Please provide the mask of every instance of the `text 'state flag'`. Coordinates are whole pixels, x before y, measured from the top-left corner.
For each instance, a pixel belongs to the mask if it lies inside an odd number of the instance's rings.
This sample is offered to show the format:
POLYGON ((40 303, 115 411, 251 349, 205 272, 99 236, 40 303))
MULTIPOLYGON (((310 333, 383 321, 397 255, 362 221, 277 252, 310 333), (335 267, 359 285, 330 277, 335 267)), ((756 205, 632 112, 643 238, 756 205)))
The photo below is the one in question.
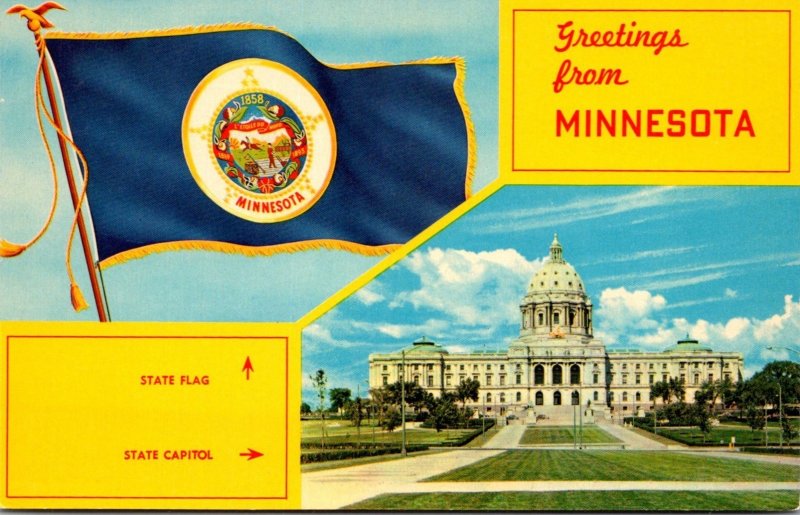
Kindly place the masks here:
POLYGON ((201 248, 253 254, 317 247, 340 248, 365 253, 380 253, 409 240, 468 197, 475 152, 472 129, 463 95, 463 63, 457 58, 439 58, 399 65, 375 64, 332 66, 319 62, 291 36, 263 27, 238 25, 137 34, 90 34, 48 33, 46 44, 57 74, 72 135, 91 167, 88 192, 99 258, 104 266, 160 250, 201 248))

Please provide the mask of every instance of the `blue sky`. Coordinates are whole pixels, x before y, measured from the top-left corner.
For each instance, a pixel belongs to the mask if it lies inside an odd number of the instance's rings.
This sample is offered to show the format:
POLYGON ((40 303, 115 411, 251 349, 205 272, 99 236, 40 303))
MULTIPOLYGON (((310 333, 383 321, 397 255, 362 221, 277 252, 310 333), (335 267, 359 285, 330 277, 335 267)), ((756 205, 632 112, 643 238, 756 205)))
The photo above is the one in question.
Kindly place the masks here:
MULTIPOLYGON (((49 17, 61 31, 131 31, 241 21, 273 25, 293 35, 320 60, 333 64, 373 61, 400 62, 436 56, 463 56, 467 63, 466 93, 478 139, 478 162, 474 184, 476 191, 497 177, 497 7, 486 1, 314 1, 271 0, 222 2, 207 0, 176 0, 168 4, 134 0, 75 0, 62 2, 70 11, 51 11, 49 17)), ((321 250, 263 258, 251 258, 200 251, 167 253, 112 267, 103 274, 112 320, 286 321, 299 318, 380 260, 344 252, 321 250), (268 278, 269 288, 258 283, 259 277, 268 278)), ((47 214, 52 189, 45 155, 40 143, 33 110, 33 81, 36 59, 32 38, 21 19, 0 15, 0 187, 0 238, 22 243, 35 234, 47 214)), ((59 169, 61 193, 57 214, 51 229, 39 243, 20 257, 0 261, 0 319, 95 320, 93 309, 76 314, 70 308, 64 258, 71 208, 63 176, 59 169)), ((76 276, 85 293, 90 290, 77 243, 74 254, 76 276)))
POLYGON ((546 256, 555 231, 559 236, 565 259, 577 269, 594 303, 595 336, 604 340, 607 346, 659 351, 688 334, 719 350, 743 352, 747 375, 761 368, 768 360, 797 358, 784 351, 769 351, 766 346, 800 346, 800 189, 775 187, 609 187, 506 186, 305 330, 303 352, 303 378, 322 367, 330 374, 330 386, 366 387, 368 353, 394 351, 424 335, 454 351, 474 349, 504 349, 518 334, 518 307, 529 281, 546 256))

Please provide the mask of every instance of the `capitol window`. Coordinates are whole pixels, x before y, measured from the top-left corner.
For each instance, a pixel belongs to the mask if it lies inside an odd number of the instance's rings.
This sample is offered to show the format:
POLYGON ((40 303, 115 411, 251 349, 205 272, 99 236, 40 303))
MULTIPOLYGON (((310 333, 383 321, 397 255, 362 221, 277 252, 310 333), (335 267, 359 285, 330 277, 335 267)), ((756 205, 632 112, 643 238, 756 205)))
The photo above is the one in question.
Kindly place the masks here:
POLYGON ((562 367, 559 365, 555 365, 552 370, 552 380, 553 384, 561 384, 562 382, 562 367))

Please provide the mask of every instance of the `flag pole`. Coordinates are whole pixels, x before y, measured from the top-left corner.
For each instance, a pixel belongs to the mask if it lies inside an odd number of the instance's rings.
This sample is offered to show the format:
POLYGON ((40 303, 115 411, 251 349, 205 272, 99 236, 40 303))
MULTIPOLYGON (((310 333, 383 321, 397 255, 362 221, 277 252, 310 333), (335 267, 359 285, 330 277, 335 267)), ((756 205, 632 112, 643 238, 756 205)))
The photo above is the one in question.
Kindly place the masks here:
MULTIPOLYGON (((56 2, 48 1, 33 9, 20 5, 12 7, 6 14, 18 14, 27 20, 27 27, 33 33, 37 51, 44 60, 42 67, 42 74, 55 125, 63 132, 63 128, 48 63, 46 57, 46 45, 41 32, 41 28, 50 28, 55 26, 44 18, 44 14, 51 9, 66 10, 56 2)), ((99 321, 107 323, 108 319, 90 247, 88 234, 82 212, 79 205, 79 196, 67 147, 67 143, 59 133, 58 140, 74 210, 78 211, 77 224, 99 321)))

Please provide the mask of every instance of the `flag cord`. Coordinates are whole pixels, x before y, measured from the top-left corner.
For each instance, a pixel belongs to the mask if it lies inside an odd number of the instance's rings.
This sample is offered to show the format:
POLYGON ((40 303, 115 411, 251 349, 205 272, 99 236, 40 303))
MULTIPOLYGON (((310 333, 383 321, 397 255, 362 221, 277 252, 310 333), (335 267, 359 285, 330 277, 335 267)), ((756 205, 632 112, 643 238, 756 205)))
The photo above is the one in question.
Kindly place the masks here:
POLYGON ((74 214, 68 238, 65 261, 70 287, 70 295, 73 308, 77 311, 86 309, 88 305, 74 277, 71 260, 71 250, 76 230, 79 232, 99 320, 103 322, 108 321, 95 267, 85 223, 82 214, 82 206, 85 200, 88 181, 88 166, 84 155, 71 138, 66 135, 61 125, 57 102, 48 67, 46 42, 41 29, 55 27, 52 23, 45 18, 45 14, 52 9, 66 10, 55 1, 50 0, 34 8, 19 4, 10 8, 5 12, 10 15, 17 14, 27 21, 27 28, 33 33, 36 49, 39 56, 34 89, 37 121, 39 130, 49 161, 53 177, 54 191, 50 211, 44 225, 31 241, 25 244, 16 244, 0 239, 0 257, 12 257, 20 254, 39 240, 49 228, 53 220, 58 198, 58 184, 54 157, 45 132, 41 118, 41 112, 58 135, 58 140, 74 210, 74 214), (68 146, 73 149, 83 170, 83 183, 79 193, 75 183, 70 157, 68 153, 68 146), (45 105, 42 82, 46 88, 50 109, 45 105))
POLYGON ((39 60, 36 71, 35 94, 35 99, 34 97, 36 117, 39 133, 48 159, 53 185, 53 191, 50 208, 46 221, 34 237, 27 242, 22 244, 10 242, 4 239, 0 239, 0 257, 13 257, 19 255, 32 246, 46 233, 53 220, 57 204, 58 196, 58 187, 56 167, 51 148, 48 142, 44 131, 41 113, 43 106, 40 102, 41 94, 40 77, 44 59, 44 54, 42 53, 39 60))
MULTIPOLYGON (((83 294, 74 278, 71 261, 71 252, 75 234, 82 207, 85 200, 89 176, 89 169, 88 164, 81 150, 56 122, 45 106, 40 84, 39 75, 37 75, 36 88, 37 102, 49 123, 62 139, 68 143, 78 157, 83 173, 83 181, 70 228, 66 250, 65 264, 70 284, 70 294, 73 307, 77 312, 86 309, 88 305, 83 294)), ((46 48, 43 44, 39 71, 43 74, 44 58, 46 48)), ((45 134, 40 129, 43 139, 45 134)))

